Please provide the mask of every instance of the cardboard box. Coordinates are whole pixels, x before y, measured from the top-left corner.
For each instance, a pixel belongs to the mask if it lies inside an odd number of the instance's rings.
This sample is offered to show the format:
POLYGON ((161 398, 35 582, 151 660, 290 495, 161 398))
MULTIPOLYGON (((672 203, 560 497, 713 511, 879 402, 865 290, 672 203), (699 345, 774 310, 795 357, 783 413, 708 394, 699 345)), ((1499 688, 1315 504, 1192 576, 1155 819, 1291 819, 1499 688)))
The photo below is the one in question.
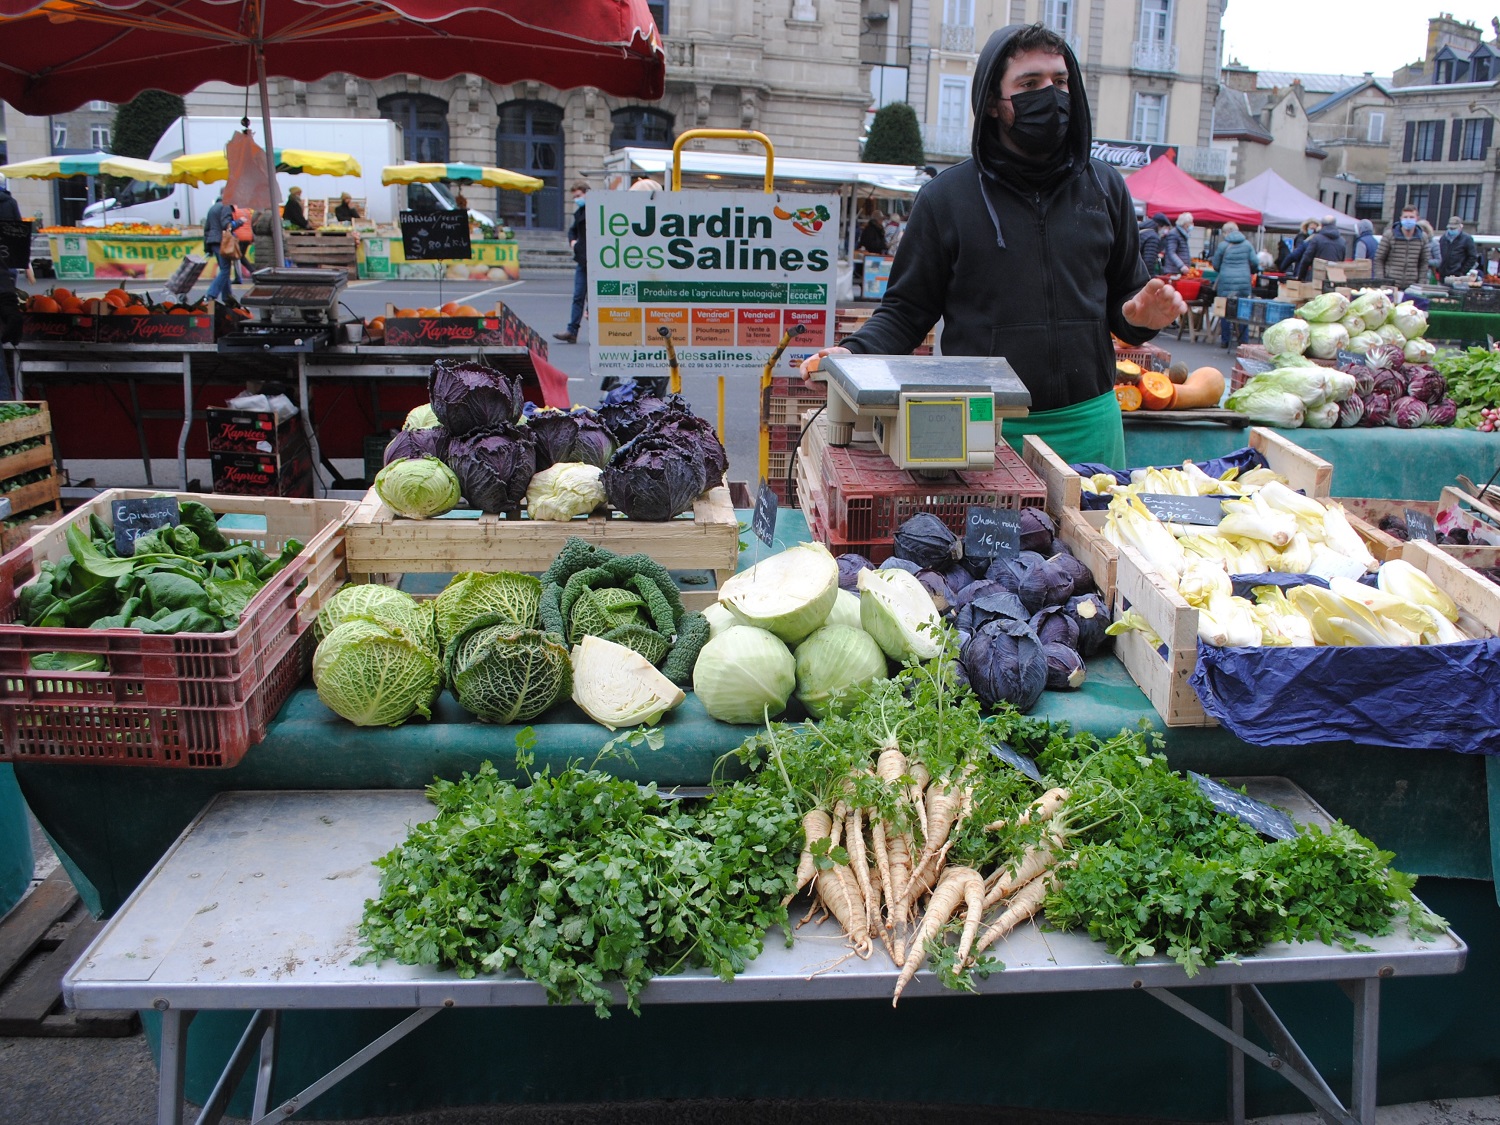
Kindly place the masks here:
POLYGON ((294 415, 278 423, 274 413, 267 411, 249 411, 226 408, 210 408, 206 411, 207 445, 209 452, 266 454, 281 451, 303 437, 300 416, 294 415))
POLYGON ((61 313, 44 313, 24 312, 22 316, 22 341, 62 343, 96 343, 98 324, 103 318, 93 316, 61 313))
POLYGON ((1213 302, 1212 307, 1213 315, 1221 318, 1227 315, 1227 298, 1223 297, 1216 297, 1213 302))
POLYGON ((215 342, 215 313, 211 304, 204 312, 184 314, 152 314, 144 316, 130 316, 112 315, 97 318, 99 343, 116 344, 157 344, 172 345, 211 344, 215 342))
POLYGON ((1323 281, 1332 280, 1337 284, 1372 277, 1372 264, 1371 259, 1351 260, 1337 262, 1324 259, 1314 259, 1311 281, 1318 286, 1321 293, 1323 281))
POLYGON ((1322 294, 1322 282, 1300 282, 1292 281, 1282 283, 1278 286, 1277 299, 1284 302, 1299 304, 1322 294))
POLYGON ((255 496, 311 496, 312 466, 310 447, 304 436, 299 434, 298 439, 291 442, 279 453, 258 453, 210 452, 214 493, 255 496))

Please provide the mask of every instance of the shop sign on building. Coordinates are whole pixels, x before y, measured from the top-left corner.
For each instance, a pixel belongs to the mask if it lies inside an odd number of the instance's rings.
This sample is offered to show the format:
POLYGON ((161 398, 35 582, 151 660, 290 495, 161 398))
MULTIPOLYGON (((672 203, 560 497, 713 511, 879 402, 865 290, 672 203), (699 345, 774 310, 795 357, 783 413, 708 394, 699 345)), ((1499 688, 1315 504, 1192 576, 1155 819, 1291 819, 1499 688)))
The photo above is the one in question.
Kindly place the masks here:
POLYGON ((583 327, 589 338, 594 374, 625 378, 667 372, 667 356, 660 329, 669 332, 681 371, 759 376, 787 329, 800 324, 804 330, 780 362, 791 367, 816 349, 833 343, 839 216, 837 196, 700 191, 671 192, 595 191, 586 197, 589 315, 583 327))
POLYGON ((1111 165, 1125 175, 1144 167, 1163 154, 1175 163, 1177 159, 1177 146, 1130 141, 1099 139, 1092 140, 1092 157, 1111 165))

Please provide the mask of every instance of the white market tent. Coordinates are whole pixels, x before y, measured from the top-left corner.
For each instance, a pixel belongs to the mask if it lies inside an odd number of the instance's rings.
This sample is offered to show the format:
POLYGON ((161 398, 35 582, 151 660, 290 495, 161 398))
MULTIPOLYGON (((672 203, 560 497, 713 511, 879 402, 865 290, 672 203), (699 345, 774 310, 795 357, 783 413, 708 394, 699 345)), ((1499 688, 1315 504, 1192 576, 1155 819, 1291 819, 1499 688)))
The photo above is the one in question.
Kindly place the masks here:
MULTIPOLYGON (((777 154, 773 166, 775 187, 792 189, 812 186, 824 190, 834 185, 873 189, 876 195, 913 196, 929 179, 922 170, 913 166, 783 157, 777 154)), ((683 177, 722 177, 748 181, 758 188, 764 181, 765 156, 757 152, 749 154, 685 150, 680 154, 683 177)), ((671 149, 626 147, 611 152, 605 161, 606 171, 651 176, 669 188, 673 155, 671 149)), ((735 187, 743 190, 748 184, 736 182, 735 187)))
POLYGON ((1267 170, 1246 182, 1223 192, 1226 197, 1236 202, 1259 210, 1263 216, 1262 229, 1273 231, 1295 231, 1308 219, 1319 219, 1331 212, 1337 216, 1339 233, 1352 236, 1357 232, 1355 219, 1300 191, 1272 170, 1267 170))

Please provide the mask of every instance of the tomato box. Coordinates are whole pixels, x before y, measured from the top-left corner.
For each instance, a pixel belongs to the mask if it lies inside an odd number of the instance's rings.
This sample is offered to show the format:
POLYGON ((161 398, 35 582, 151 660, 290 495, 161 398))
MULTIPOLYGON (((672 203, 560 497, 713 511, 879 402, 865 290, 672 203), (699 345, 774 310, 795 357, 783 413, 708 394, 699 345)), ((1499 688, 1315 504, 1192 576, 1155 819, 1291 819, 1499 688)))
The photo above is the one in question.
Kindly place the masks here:
POLYGON ((97 318, 98 329, 97 342, 107 344, 157 344, 172 345, 211 344, 215 342, 214 311, 210 308, 200 313, 149 314, 144 316, 114 315, 97 318))
POLYGON ((64 343, 92 343, 96 341, 98 326, 102 318, 88 315, 24 312, 22 319, 22 341, 64 343))
POLYGON ((252 453, 263 454, 276 453, 290 446, 302 437, 300 417, 295 414, 279 421, 274 412, 239 410, 228 408, 210 408, 206 411, 207 447, 210 453, 252 453))
POLYGON ((309 443, 301 433, 279 453, 236 452, 210 452, 214 492, 233 495, 280 496, 310 495, 312 479, 312 463, 309 443))
POLYGON ((509 342, 504 338, 503 318, 498 316, 466 317, 450 317, 388 318, 385 323, 385 345, 390 346, 404 346, 474 348, 488 346, 506 346, 509 342))

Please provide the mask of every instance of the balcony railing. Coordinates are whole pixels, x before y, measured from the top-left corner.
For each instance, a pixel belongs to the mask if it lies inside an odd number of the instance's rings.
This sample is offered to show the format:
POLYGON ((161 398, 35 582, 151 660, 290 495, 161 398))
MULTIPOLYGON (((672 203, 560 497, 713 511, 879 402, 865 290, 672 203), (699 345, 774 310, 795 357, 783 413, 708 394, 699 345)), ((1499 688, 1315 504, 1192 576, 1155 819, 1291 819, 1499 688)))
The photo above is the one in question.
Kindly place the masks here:
POLYGON ((940 50, 959 53, 974 53, 974 25, 949 24, 943 23, 940 29, 940 50))
POLYGON ((937 154, 960 155, 968 155, 970 148, 971 135, 969 129, 964 127, 941 127, 925 131, 924 144, 926 151, 937 154))
POLYGON ((1228 173, 1229 153, 1226 149, 1210 147, 1190 146, 1183 146, 1178 149, 1177 162, 1180 169, 1190 175, 1199 178, 1221 179, 1226 178, 1228 173))
POLYGON ((1178 47, 1174 44, 1151 41, 1136 41, 1134 45, 1133 58, 1133 68, 1137 70, 1157 72, 1176 73, 1178 65, 1178 47))

